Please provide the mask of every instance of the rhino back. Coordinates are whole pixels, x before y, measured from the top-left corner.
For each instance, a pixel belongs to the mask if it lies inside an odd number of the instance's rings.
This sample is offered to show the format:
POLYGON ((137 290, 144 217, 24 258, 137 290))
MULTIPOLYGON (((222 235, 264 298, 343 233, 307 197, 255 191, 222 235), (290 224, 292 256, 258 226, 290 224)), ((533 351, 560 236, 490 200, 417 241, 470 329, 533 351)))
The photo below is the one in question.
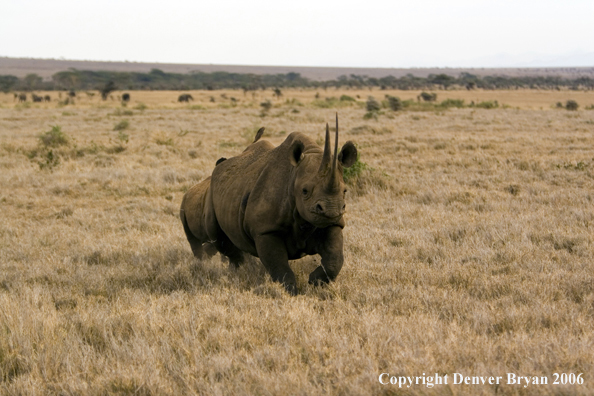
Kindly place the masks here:
POLYGON ((249 146, 242 154, 228 159, 217 166, 213 171, 211 184, 212 194, 212 203, 218 224, 233 243, 242 250, 254 253, 251 241, 244 233, 242 224, 246 205, 251 192, 267 162, 274 147, 268 141, 260 141, 249 146))

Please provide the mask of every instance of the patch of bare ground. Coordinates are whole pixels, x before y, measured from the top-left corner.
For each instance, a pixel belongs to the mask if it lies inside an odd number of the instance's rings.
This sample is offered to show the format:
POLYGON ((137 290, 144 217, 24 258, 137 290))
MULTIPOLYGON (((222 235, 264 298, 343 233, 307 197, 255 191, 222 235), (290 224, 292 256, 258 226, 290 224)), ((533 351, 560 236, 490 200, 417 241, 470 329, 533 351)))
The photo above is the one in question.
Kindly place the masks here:
MULTIPOLYGON (((582 109, 594 100, 593 93, 580 93, 583 106, 575 112, 550 108, 567 92, 533 93, 478 92, 455 92, 456 98, 499 101, 514 108, 469 108, 427 111, 382 111, 374 118, 364 119, 368 91, 318 92, 321 96, 360 95, 358 101, 340 107, 341 141, 355 140, 361 155, 358 170, 349 175, 344 267, 336 282, 326 287, 307 286, 307 274, 320 263, 315 256, 291 262, 298 279, 299 296, 291 297, 270 279, 256 258, 234 272, 218 256, 206 261, 194 260, 177 214, 184 191, 210 174, 217 159, 240 153, 260 126, 267 127, 265 137, 277 145, 295 129, 319 139, 337 109, 319 107, 314 91, 286 91, 281 101, 268 92, 244 95, 239 91, 192 92, 193 104, 176 103, 178 92, 134 92, 127 107, 91 96, 72 105, 13 103, 12 96, 0 94, 0 394, 144 394, 297 394, 414 394, 503 395, 592 394, 594 367, 594 111, 582 109), (547 376, 550 385, 451 385, 453 372, 471 376, 547 376), (449 374, 450 386, 400 388, 378 383, 379 374, 402 376, 449 374), (552 385, 554 373, 584 373, 584 385, 552 385), (269 98, 273 106, 264 113, 259 103, 269 98)), ((419 93, 390 93, 409 100, 419 93)))

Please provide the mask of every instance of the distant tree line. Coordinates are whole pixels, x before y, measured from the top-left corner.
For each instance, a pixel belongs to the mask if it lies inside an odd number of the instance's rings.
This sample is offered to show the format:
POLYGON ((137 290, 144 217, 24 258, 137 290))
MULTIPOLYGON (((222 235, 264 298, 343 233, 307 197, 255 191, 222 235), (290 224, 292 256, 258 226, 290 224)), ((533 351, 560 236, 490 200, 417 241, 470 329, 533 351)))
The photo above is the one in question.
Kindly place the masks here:
POLYGON ((107 89, 132 90, 198 90, 241 89, 245 92, 273 88, 293 88, 302 87, 322 89, 335 88, 346 88, 359 89, 370 88, 412 90, 453 89, 518 89, 522 88, 533 89, 555 89, 590 90, 594 89, 594 79, 589 77, 580 77, 572 79, 552 76, 526 76, 520 77, 498 76, 478 76, 464 72, 457 77, 444 74, 430 75, 426 77, 417 77, 411 74, 399 78, 392 76, 378 78, 352 74, 348 76, 343 75, 333 80, 321 81, 311 80, 293 72, 282 74, 249 74, 222 72, 205 73, 201 72, 193 72, 185 74, 164 72, 158 69, 152 69, 149 73, 128 72, 94 71, 72 69, 54 74, 51 80, 45 81, 36 74, 29 74, 22 79, 11 75, 0 75, 0 91, 73 90, 98 90, 102 92, 107 89))

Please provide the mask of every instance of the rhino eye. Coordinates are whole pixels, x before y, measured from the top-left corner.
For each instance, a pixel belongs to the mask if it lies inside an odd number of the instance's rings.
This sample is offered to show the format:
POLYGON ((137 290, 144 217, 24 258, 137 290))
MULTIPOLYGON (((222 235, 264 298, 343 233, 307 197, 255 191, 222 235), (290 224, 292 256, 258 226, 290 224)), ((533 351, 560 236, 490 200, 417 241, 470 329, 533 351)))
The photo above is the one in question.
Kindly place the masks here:
POLYGON ((303 195, 307 195, 308 194, 308 190, 305 188, 303 188, 302 191, 303 195))

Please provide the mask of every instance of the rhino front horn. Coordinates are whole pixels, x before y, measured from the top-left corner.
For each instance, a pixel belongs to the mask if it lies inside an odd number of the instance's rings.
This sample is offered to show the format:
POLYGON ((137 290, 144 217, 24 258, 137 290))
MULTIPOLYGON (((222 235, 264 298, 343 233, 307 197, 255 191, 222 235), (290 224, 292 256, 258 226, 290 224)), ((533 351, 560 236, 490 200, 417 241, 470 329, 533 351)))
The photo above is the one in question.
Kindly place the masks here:
MULTIPOLYGON (((338 139, 339 135, 338 122, 338 116, 336 112, 336 127, 335 142, 334 155, 332 160, 332 164, 331 171, 328 177, 328 180, 326 186, 326 190, 334 190, 338 188, 339 180, 336 174, 337 172, 338 147, 338 139)), ((329 134, 327 131, 327 141, 326 145, 329 146, 329 134)))

